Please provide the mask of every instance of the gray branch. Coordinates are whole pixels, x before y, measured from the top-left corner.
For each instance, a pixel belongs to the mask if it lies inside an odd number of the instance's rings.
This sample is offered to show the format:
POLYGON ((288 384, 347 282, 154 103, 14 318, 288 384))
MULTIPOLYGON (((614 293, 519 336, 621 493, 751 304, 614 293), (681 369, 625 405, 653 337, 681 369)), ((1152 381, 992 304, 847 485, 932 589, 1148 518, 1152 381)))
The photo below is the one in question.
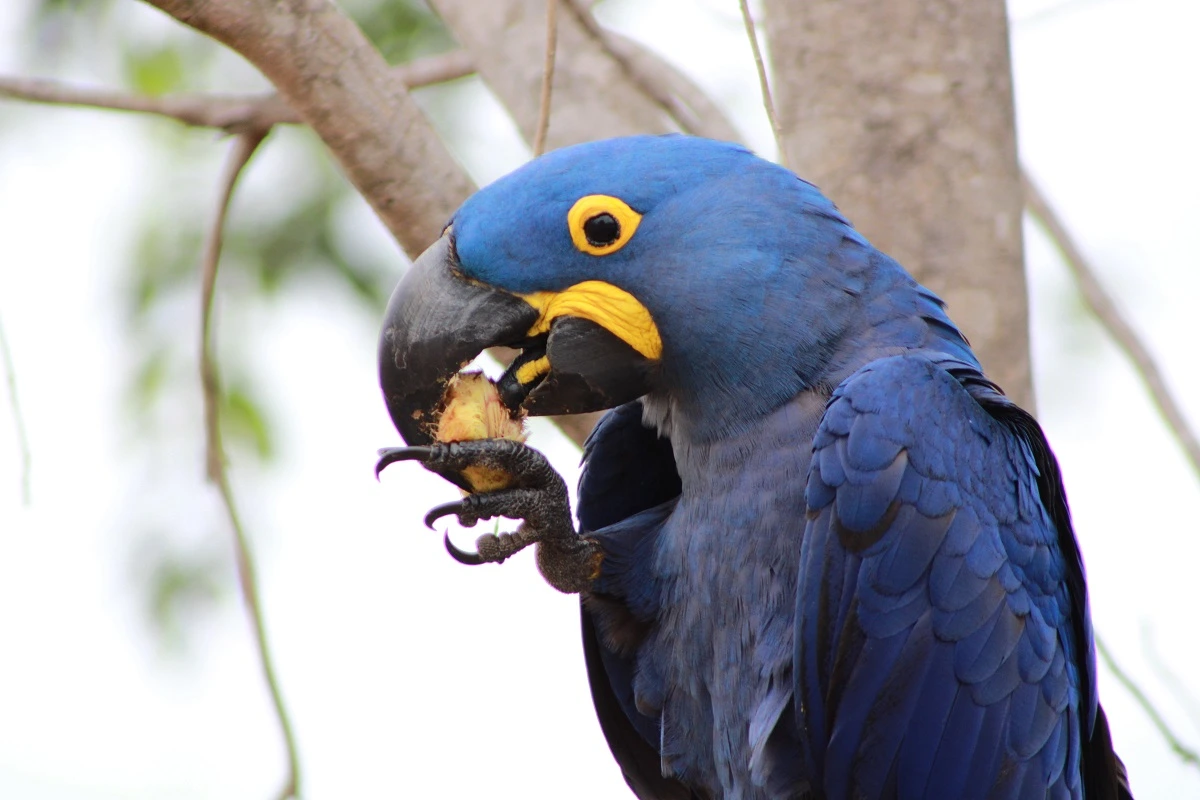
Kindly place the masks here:
POLYGON ((1180 406, 1168 388, 1162 372, 1153 356, 1100 282, 1094 269, 1042 192, 1028 174, 1024 172, 1022 180, 1027 206, 1034 217, 1042 226, 1065 260, 1088 306, 1132 364, 1149 393, 1153 402, 1192 466, 1196 476, 1200 479, 1200 441, 1189 425, 1180 406))
POLYGON ((410 255, 417 255, 438 236, 445 221, 475 188, 400 81, 395 80, 388 65, 358 27, 328 0, 307 0, 303 3, 287 3, 270 0, 146 0, 173 17, 232 48, 257 66, 299 116, 320 136, 351 181, 410 255))
POLYGON ((1095 642, 1097 651, 1102 660, 1117 680, 1130 694, 1147 715, 1173 752, 1186 764, 1200 768, 1200 754, 1185 745, 1167 724, 1157 709, 1138 685, 1117 663, 1101 638, 1096 635, 1095 642))
POLYGON ((236 565, 240 588, 254 634, 259 660, 285 744, 289 772, 277 798, 281 800, 300 796, 301 772, 294 732, 275 670, 273 657, 268 641, 253 553, 236 505, 226 468, 219 421, 220 394, 218 366, 213 350, 212 317, 214 293, 225 222, 234 190, 241 174, 269 131, 265 129, 239 134, 222 176, 216 210, 206 238, 202 258, 201 293, 200 372, 206 436, 206 473, 208 480, 217 487, 233 534, 236 565))
MULTIPOLYGON (((18 76, 0 76, 0 96, 30 102, 143 113, 169 117, 185 125, 221 129, 232 134, 264 129, 281 124, 294 124, 302 122, 299 114, 276 93, 242 94, 194 93, 152 97, 124 91, 75 85, 50 79, 18 76)), ((409 88, 416 88, 459 78, 473 73, 474 67, 469 54, 463 51, 453 51, 392 67, 391 76, 409 88)))

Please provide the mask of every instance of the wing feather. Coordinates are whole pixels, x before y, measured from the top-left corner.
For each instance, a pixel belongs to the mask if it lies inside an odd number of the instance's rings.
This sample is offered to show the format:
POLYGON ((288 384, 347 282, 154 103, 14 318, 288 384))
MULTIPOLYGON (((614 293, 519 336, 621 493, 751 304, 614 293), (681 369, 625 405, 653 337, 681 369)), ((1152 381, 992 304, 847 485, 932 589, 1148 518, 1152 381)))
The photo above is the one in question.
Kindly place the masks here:
MULTIPOLYGON (((1039 430, 970 365, 940 356, 911 354, 875 361, 837 388, 816 437, 806 496, 809 507, 797 601, 797 691, 800 720, 811 736, 807 756, 828 797, 972 797, 1083 796, 1082 761, 1091 748, 1108 748, 1108 763, 1118 763, 1107 740, 1092 743, 1090 732, 1094 666, 1081 565, 1053 460, 1039 430)), ((1128 797, 1128 788, 1111 768, 1087 791, 1098 796, 1128 797)))

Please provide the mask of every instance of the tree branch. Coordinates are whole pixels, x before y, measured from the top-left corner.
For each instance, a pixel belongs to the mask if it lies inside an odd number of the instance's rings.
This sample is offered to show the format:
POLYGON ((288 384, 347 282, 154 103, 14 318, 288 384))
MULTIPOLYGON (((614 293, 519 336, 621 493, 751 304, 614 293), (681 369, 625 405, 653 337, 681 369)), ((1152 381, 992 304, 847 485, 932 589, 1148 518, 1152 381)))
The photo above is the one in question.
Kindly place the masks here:
MULTIPOLYGON (((276 93, 244 94, 183 94, 152 97, 124 91, 78 86, 48 79, 10 76, 0 76, 0 97, 39 103, 88 107, 165 116, 188 126, 218 128, 232 134, 284 124, 302 123, 299 114, 276 93)), ((410 89, 460 78, 470 74, 475 70, 469 54, 460 50, 420 59, 391 68, 392 77, 410 89)))
POLYGON ((1155 360, 1100 282, 1094 269, 1047 200, 1028 173, 1023 172, 1022 183, 1028 209, 1046 232, 1067 263, 1088 306, 1129 360, 1142 380, 1159 412, 1187 457, 1196 475, 1200 479, 1200 441, 1188 424, 1182 410, 1171 393, 1155 360))
POLYGON ((566 0, 568 8, 583 28, 642 94, 675 120, 683 132, 726 141, 740 141, 741 137, 720 108, 687 77, 652 51, 631 40, 603 28, 593 16, 588 0, 566 0))
POLYGON ((217 362, 213 353, 212 316, 215 287, 225 221, 234 189, 241 173, 270 129, 261 129, 244 133, 238 136, 222 177, 220 194, 212 225, 206 236, 202 261, 200 366, 206 437, 206 473, 208 480, 217 487, 233 534, 240 589, 254 632, 259 659, 285 743, 288 765, 287 779, 278 797, 282 800, 300 795, 301 775, 294 733, 276 674, 266 632, 258 586, 257 573, 249 541, 238 512, 225 466, 225 457, 221 438, 219 414, 221 399, 217 362))
POLYGON ((243 170, 270 130, 265 129, 243 134, 237 138, 221 179, 221 188, 215 215, 205 238, 201 264, 201 321, 200 354, 201 382, 204 394, 206 445, 206 477, 211 483, 220 484, 224 470, 224 459, 219 426, 220 390, 216 363, 212 353, 212 316, 217 276, 225 222, 235 186, 243 170))
POLYGON ((760 84, 762 100, 775 140, 780 164, 786 167, 788 163, 788 159, 784 136, 775 107, 765 64, 762 56, 754 21, 751 15, 747 0, 739 0, 740 9, 746 32, 752 51, 760 84))
POLYGON ((546 40, 539 112, 533 143, 533 155, 535 158, 545 153, 546 137, 549 125, 553 82, 555 67, 557 43, 557 0, 546 0, 546 40))
MULTIPOLYGON (((555 68, 555 125, 548 132, 546 145, 548 150, 598 138, 642 133, 663 133, 675 129, 662 109, 644 96, 590 34, 568 4, 557 19, 557 49, 560 55, 555 68)), ((509 111, 526 141, 533 142, 538 118, 542 72, 528 55, 542 51, 545 41, 545 0, 433 0, 429 2, 462 46, 472 53, 481 77, 509 111)))
POLYGON ((77 86, 48 79, 0 76, 0 96, 37 103, 77 106, 166 116, 188 126, 220 128, 235 134, 244 130, 300 121, 297 116, 277 94, 234 95, 208 94, 186 94, 151 97, 123 91, 77 86))
POLYGON ((16 381, 15 369, 6 335, 0 320, 0 359, 3 363, 10 408, 18 441, 21 463, 21 493, 23 506, 29 507, 31 503, 31 454, 25 422, 20 407, 16 381))
POLYGON ((1095 642, 1097 651, 1108 668, 1142 708, 1171 748, 1185 763, 1200 767, 1200 755, 1188 747, 1176 736, 1139 686, 1121 669, 1100 637, 1096 635, 1095 642))
POLYGON ((389 66, 356 25, 329 1, 279 2, 272 0, 145 0, 173 17, 232 48, 260 69, 299 116, 322 138, 344 172, 407 252, 414 257, 438 236, 447 218, 474 190, 473 184, 400 82, 393 79, 389 66))

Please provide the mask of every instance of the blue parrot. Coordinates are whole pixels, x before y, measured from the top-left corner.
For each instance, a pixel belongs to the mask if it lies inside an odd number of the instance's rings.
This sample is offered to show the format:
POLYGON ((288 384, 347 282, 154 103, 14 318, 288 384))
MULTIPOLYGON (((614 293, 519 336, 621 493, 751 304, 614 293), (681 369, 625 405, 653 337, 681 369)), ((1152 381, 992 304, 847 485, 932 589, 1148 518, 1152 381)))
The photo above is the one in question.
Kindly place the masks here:
POLYGON ((389 413, 408 446, 382 451, 380 465, 411 459, 469 490, 462 470, 480 465, 509 475, 508 486, 433 508, 426 521, 453 514, 467 525, 499 515, 523 521, 514 533, 480 536, 474 554, 446 545, 464 563, 498 562, 534 543, 542 575, 558 589, 581 594, 584 653, 599 723, 630 787, 639 798, 1130 798, 1129 785, 1100 704, 1084 570, 1056 461, 1037 422, 991 383, 940 299, 867 241, 813 185, 737 145, 676 135, 600 141, 548 153, 470 197, 401 282, 390 303, 380 343, 380 378, 389 413), (437 443, 431 434, 449 378, 484 348, 501 345, 520 351, 498 386, 512 413, 567 414, 610 409, 586 443, 575 527, 563 481, 536 450, 507 440, 437 443))

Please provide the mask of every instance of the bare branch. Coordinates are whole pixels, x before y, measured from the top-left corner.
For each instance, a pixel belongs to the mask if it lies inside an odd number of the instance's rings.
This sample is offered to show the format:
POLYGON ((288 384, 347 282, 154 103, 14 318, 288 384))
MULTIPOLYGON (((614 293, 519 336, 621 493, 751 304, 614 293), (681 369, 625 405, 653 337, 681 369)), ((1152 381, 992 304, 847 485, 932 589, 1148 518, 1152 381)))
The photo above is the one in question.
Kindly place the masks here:
MULTIPOLYGON (((246 94, 183 94, 152 97, 124 91, 78 86, 43 78, 0 76, 0 96, 30 102, 99 108, 164 116, 189 126, 217 128, 232 134, 284 124, 301 123, 300 116, 276 93, 246 94)), ((392 76, 410 89, 459 78, 472 73, 474 68, 469 54, 464 51, 454 51, 421 59, 391 68, 392 76)))
POLYGON ((1108 668, 1142 708, 1171 748, 1178 756, 1184 762, 1200 768, 1200 755, 1188 747, 1176 736, 1139 686, 1119 667, 1102 639, 1097 634, 1095 641, 1097 651, 1108 668))
POLYGON ((220 394, 218 367, 213 353, 212 316, 214 294, 225 220, 231 198, 239 176, 267 134, 269 128, 241 134, 236 141, 223 174, 219 199, 212 225, 206 237, 202 262, 201 303, 201 337, 200 366, 203 395, 206 438, 206 471, 208 480, 217 486, 233 533, 237 568, 241 593, 253 628, 260 661, 284 740, 288 763, 288 775, 278 800, 300 796, 301 775, 294 733, 278 682, 267 637, 259 593, 256 569, 249 541, 239 515, 226 470, 219 422, 220 394))
POLYGON ((437 237, 447 219, 475 187, 404 87, 392 77, 389 66, 356 25, 329 0, 278 3, 273 0, 145 0, 170 15, 232 48, 260 69, 299 116, 321 137, 348 177, 407 252, 415 257, 437 237))
POLYGON ((221 190, 215 215, 205 238, 201 267, 201 322, 200 353, 201 381, 204 393, 206 444, 206 477, 211 482, 218 485, 224 470, 224 463, 219 424, 219 384, 215 360, 211 353, 213 303, 225 222, 235 185, 243 170, 270 130, 269 129, 239 135, 221 179, 221 190))
POLYGON ((593 16, 588 0, 567 0, 568 8, 591 38, 598 43, 641 93, 674 119, 682 131, 710 138, 728 141, 740 141, 740 136, 719 107, 687 77, 656 54, 637 43, 603 28, 593 16))
POLYGON ((1132 364, 1148 390, 1154 403, 1188 459, 1196 475, 1200 479, 1200 441, 1188 424, 1182 410, 1171 393, 1155 360, 1100 282, 1094 269, 1045 197, 1027 172, 1022 173, 1022 184, 1028 209, 1040 223, 1062 255, 1073 275, 1088 306, 1132 364))
POLYGON ((3 362, 10 408, 17 436, 21 462, 21 485, 23 506, 29 507, 31 503, 31 455, 26 426, 19 402, 14 364, 2 322, 0 320, 0 358, 3 362))
POLYGON ((603 43, 614 58, 622 59, 631 78, 637 86, 675 119, 684 133, 730 142, 742 142, 742 136, 716 102, 688 76, 655 52, 638 42, 611 31, 600 29, 603 35, 603 43))
POLYGON ((275 94, 239 95, 193 94, 152 97, 121 91, 75 86, 47 79, 12 77, 0 77, 0 96, 40 103, 80 106, 165 116, 190 126, 220 128, 232 132, 265 125, 298 121, 291 109, 275 94))
MULTIPOLYGON (((663 133, 677 129, 660 107, 643 95, 571 10, 573 6, 565 5, 557 19, 557 58, 554 82, 555 125, 547 132, 546 147, 552 149, 598 138, 643 133, 663 133)), ((545 0, 429 0, 431 5, 461 45, 473 54, 479 74, 512 115, 526 141, 533 143, 537 126, 542 70, 528 58, 530 53, 542 51, 545 41, 545 0)))
POLYGON ((414 89, 437 84, 465 77, 475 72, 475 65, 470 53, 464 50, 457 50, 413 60, 390 68, 393 76, 409 89, 414 89))
POLYGON ((775 107, 764 61, 762 56, 754 21, 751 15, 747 0, 739 0, 740 9, 747 35, 752 50, 760 85, 762 101, 772 129, 777 147, 779 163, 786 167, 788 162, 784 136, 775 107))
POLYGON ((550 119, 552 89, 555 66, 557 42, 557 0, 546 0, 546 41, 538 120, 533 143, 533 156, 536 158, 545 152, 546 137, 550 119))
MULTIPOLYGON (((547 147, 554 148, 598 138, 641 133, 662 133, 678 130, 729 141, 739 141, 740 135, 712 100, 680 71, 644 47, 599 26, 585 0, 562 0, 562 13, 558 15, 555 78, 555 127, 547 136, 547 147)), ((528 68, 528 53, 543 45, 545 38, 545 0, 491 0, 487 4, 471 0, 431 0, 431 4, 461 44, 474 56, 480 75, 505 105, 529 142, 535 138, 540 107, 538 101, 541 75, 528 68)))

